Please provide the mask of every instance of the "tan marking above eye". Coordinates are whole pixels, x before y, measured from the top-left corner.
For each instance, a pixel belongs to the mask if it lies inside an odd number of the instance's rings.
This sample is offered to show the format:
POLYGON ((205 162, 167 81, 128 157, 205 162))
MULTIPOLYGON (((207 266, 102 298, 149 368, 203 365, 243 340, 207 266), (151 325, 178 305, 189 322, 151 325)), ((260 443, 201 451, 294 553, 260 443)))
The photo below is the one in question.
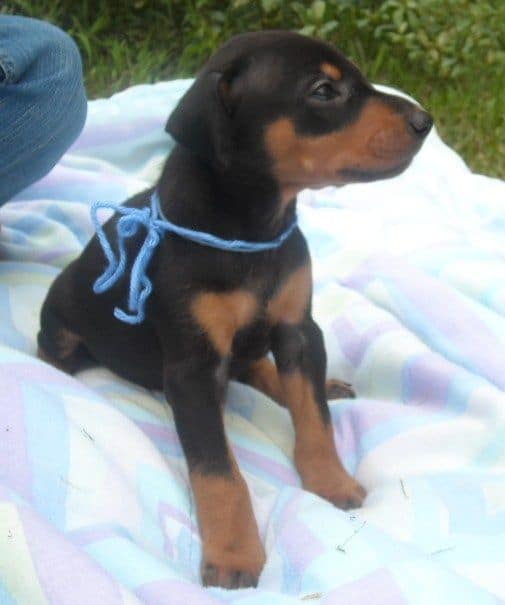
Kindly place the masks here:
POLYGON ((191 303, 191 310, 198 323, 203 329, 216 349, 221 355, 226 356, 230 354, 235 333, 252 321, 258 309, 258 301, 252 293, 244 290, 238 290, 231 292, 221 293, 207 292, 198 295, 191 303))
POLYGON ((268 304, 267 309, 267 316, 269 321, 274 324, 281 322, 296 324, 302 321, 309 305, 312 292, 312 275, 310 263, 307 263, 294 271, 280 287, 268 304))
POLYGON ((410 156, 414 141, 408 131, 405 119, 386 104, 376 99, 371 99, 364 106, 357 120, 343 129, 318 136, 301 136, 296 133, 293 122, 288 117, 280 118, 266 127, 265 138, 266 147, 273 161, 273 171, 279 182, 282 190, 290 188, 288 197, 292 197, 292 189, 333 184, 344 184, 344 179, 339 175, 344 169, 385 170, 392 168, 410 156))
POLYGON ((330 77, 335 80, 340 80, 342 77, 342 73, 339 68, 332 64, 327 62, 324 62, 321 66, 321 71, 330 77))

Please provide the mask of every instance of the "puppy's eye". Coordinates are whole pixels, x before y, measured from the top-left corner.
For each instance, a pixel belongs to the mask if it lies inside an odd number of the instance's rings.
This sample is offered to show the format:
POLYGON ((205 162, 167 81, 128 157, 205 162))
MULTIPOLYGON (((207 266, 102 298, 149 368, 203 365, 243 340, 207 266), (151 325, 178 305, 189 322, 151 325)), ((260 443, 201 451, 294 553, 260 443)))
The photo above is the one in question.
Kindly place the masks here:
POLYGON ((314 86, 311 91, 310 94, 311 97, 321 101, 328 101, 334 99, 338 94, 332 85, 328 82, 322 82, 324 83, 319 83, 314 86))

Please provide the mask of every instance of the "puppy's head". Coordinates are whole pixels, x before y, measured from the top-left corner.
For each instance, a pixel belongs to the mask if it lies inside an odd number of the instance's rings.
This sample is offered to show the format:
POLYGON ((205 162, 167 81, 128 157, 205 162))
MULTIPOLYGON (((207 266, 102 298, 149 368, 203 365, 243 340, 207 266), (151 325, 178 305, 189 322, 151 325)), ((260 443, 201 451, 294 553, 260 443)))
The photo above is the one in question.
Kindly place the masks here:
POLYGON ((239 35, 227 42, 209 61, 167 121, 167 130, 179 143, 219 169, 250 169, 252 173, 267 172, 277 181, 284 197, 290 197, 302 188, 375 180, 396 175, 405 169, 421 146, 432 125, 432 117, 416 105, 397 96, 384 94, 374 89, 354 65, 335 49, 323 42, 288 32, 272 31, 239 35))

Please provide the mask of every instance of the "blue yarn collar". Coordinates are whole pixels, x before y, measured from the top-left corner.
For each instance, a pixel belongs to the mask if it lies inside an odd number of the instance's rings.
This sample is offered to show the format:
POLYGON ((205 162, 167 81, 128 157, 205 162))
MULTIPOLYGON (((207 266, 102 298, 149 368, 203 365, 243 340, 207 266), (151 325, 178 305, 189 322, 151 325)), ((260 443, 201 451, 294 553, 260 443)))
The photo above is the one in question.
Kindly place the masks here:
POLYGON ((121 321, 130 324, 139 324, 145 320, 145 304, 152 291, 152 283, 146 273, 154 252, 165 233, 171 233, 198 244, 226 251, 246 253, 261 252, 279 248, 289 237, 297 226, 296 218, 276 239, 264 242, 252 242, 241 240, 226 240, 212 234, 182 227, 171 222, 163 214, 158 193, 156 189, 150 197, 150 207, 134 208, 107 202, 95 202, 91 207, 91 216, 97 236, 107 260, 108 264, 103 274, 94 282, 93 289, 95 293, 102 293, 113 287, 124 275, 127 268, 126 239, 137 234, 139 227, 143 226, 147 232, 145 239, 132 264, 130 278, 128 302, 128 313, 117 307, 114 310, 114 316, 121 321), (123 216, 116 223, 118 255, 114 252, 96 213, 101 209, 110 209, 123 216))

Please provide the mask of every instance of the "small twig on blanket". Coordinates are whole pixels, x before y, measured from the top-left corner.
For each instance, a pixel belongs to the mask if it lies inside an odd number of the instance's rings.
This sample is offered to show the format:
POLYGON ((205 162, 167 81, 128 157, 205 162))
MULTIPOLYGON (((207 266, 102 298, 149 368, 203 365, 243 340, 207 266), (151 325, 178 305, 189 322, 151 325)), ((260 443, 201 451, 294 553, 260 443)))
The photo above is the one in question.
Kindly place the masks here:
POLYGON ((67 479, 65 478, 61 475, 59 475, 60 480, 64 483, 75 489, 82 491, 89 491, 82 487, 80 487, 74 484, 67 479))
POLYGON ((401 488, 405 498, 408 499, 409 499, 409 497, 406 491, 406 490, 403 479, 400 478, 400 482, 401 488))
POLYGON ((312 600, 321 599, 324 595, 324 594, 320 592, 315 592, 317 593, 311 593, 306 595, 301 598, 302 601, 308 600, 312 600))
POLYGON ((438 555, 439 554, 450 551, 454 550, 456 548, 453 546, 449 546, 451 547, 447 547, 436 550, 430 553, 430 556, 438 555))
POLYGON ((95 441, 94 437, 88 433, 84 427, 81 428, 82 432, 93 442, 95 441))
POLYGON ((366 524, 367 522, 365 519, 361 525, 361 526, 356 529, 344 542, 336 547, 338 551, 343 553, 346 554, 346 551, 344 547, 345 546, 350 542, 350 540, 354 538, 363 528, 366 524))

